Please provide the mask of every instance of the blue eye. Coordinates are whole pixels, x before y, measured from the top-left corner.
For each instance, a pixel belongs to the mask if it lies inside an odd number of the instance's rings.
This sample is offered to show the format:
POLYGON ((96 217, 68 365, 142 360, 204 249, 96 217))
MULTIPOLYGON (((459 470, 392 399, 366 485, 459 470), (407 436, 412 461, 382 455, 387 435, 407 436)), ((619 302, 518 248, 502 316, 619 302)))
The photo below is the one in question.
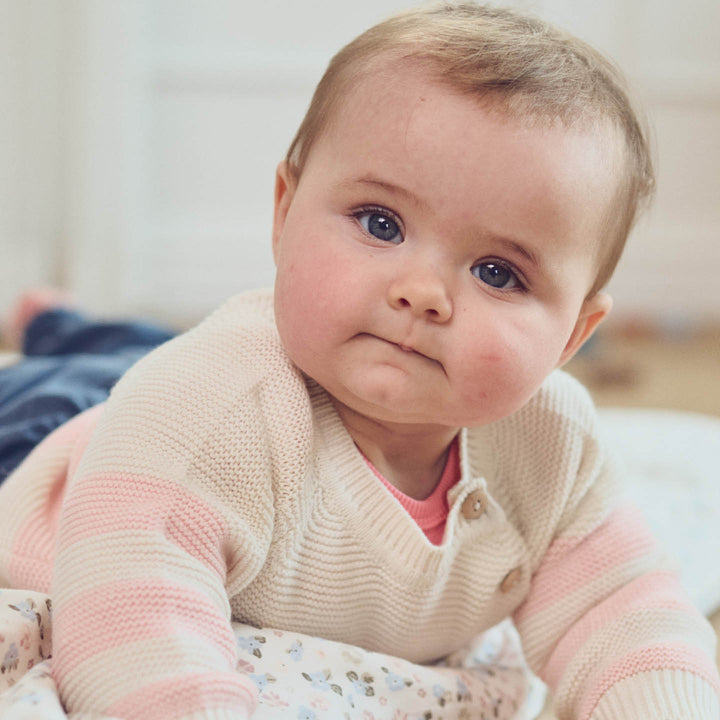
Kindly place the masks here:
POLYGON ((384 242, 395 244, 399 244, 403 242, 403 237, 398 223, 388 214, 377 211, 364 211, 356 215, 358 221, 365 231, 374 237, 384 242))
POLYGON ((497 261, 486 261, 474 265, 471 269, 471 273, 482 282, 493 288, 506 290, 513 289, 522 288, 522 285, 514 271, 504 264, 497 261))

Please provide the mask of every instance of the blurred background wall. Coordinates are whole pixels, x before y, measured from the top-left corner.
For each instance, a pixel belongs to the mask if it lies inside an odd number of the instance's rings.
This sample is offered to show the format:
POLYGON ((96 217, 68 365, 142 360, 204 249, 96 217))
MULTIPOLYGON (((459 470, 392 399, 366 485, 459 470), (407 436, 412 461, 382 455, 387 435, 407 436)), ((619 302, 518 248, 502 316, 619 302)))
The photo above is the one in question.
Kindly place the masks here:
MULTIPOLYGON (((0 0, 0 313, 23 287, 49 283, 71 289, 84 304, 113 315, 141 313, 180 324, 193 322, 233 292, 273 282, 269 236, 274 170, 302 117, 312 91, 332 53, 367 26, 396 10, 416 3, 402 0, 262 0, 0 0)), ((660 190, 653 210, 637 228, 611 288, 616 300, 615 318, 643 318, 679 329, 720 322, 720 4, 717 0, 587 0, 530 0, 510 3, 554 20, 609 53, 625 70, 648 111, 656 136, 660 190)))

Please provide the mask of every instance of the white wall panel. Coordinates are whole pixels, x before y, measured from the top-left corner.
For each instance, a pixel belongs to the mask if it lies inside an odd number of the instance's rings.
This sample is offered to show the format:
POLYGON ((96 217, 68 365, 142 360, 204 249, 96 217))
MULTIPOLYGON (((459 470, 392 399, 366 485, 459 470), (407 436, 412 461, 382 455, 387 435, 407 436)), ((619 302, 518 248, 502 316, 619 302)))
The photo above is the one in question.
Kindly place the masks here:
POLYGON ((24 2, 0 0, 0 315, 29 280, 46 283, 59 281, 58 265, 59 247, 58 228, 61 222, 61 187, 60 172, 62 148, 59 139, 61 108, 59 81, 60 38, 57 30, 62 15, 57 0, 28 0, 24 2))

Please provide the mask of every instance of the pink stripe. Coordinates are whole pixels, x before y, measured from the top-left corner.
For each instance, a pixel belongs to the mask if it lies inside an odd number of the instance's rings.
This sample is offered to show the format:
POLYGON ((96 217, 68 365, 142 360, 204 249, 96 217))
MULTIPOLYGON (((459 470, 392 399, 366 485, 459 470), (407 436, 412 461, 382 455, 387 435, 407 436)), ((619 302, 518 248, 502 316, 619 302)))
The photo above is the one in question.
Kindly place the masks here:
POLYGON ((76 463, 87 445, 102 410, 102 405, 84 412, 68 421, 50 434, 30 453, 36 462, 43 456, 46 462, 45 471, 53 470, 44 481, 48 489, 41 506, 30 512, 19 528, 13 540, 8 571, 15 587, 21 587, 49 593, 58 525, 68 474, 68 466, 76 463))
POLYGON ((213 645, 222 652, 229 668, 234 668, 236 660, 235 640, 229 622, 205 594, 194 588, 160 579, 124 580, 81 592, 69 603, 57 608, 53 618, 54 664, 60 682, 81 663, 99 653, 135 642, 190 633, 213 645))
POLYGON ((603 695, 615 684, 625 679, 644 672, 663 670, 679 670, 694 674, 706 681, 720 694, 717 669, 709 657, 698 648, 681 643, 668 643, 661 646, 650 646, 632 653, 605 670, 594 688, 583 695, 578 715, 579 720, 588 720, 603 695))
POLYGON ((556 646, 542 673, 544 679, 552 688, 556 687, 567 665, 577 654, 594 633, 623 616, 638 610, 649 613, 655 610, 674 610, 697 615, 697 611, 687 599, 675 575, 670 572, 656 572, 639 577, 622 588, 594 607, 577 622, 572 627, 556 646))
POLYGON ((246 677, 237 673, 206 673, 184 676, 156 683, 142 690, 128 695, 106 709, 105 713, 113 717, 137 720, 168 720, 172 718, 183 717, 195 712, 208 712, 214 709, 225 709, 250 716, 255 710, 257 703, 257 691, 253 683, 246 677))
POLYGON ((515 623, 522 624, 529 617, 556 603, 614 568, 647 555, 656 545, 656 541, 648 529, 640 513, 633 506, 621 506, 611 513, 603 524, 585 538, 561 538, 552 543, 533 577, 531 589, 528 598, 515 614, 515 623))
POLYGON ((226 572, 225 558, 223 551, 226 524, 222 515, 213 507, 176 483, 165 480, 129 475, 94 476, 78 482, 70 494, 63 517, 63 525, 58 543, 59 553, 76 543, 91 537, 117 532, 128 533, 139 530, 156 532, 189 554, 203 562, 224 579, 226 572))
POLYGON ((96 428, 100 418, 105 408, 105 402, 84 412, 78 418, 77 425, 77 433, 73 451, 70 458, 68 470, 68 477, 72 477, 77 469, 77 467, 84 454, 96 428))

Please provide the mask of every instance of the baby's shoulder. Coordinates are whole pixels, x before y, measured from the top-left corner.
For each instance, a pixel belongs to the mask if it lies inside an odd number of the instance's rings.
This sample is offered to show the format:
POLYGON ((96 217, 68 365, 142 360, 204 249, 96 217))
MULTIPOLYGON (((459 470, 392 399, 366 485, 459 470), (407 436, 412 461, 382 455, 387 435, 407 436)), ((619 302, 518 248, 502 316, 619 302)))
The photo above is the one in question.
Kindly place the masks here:
POLYGON ((572 399, 574 402, 592 406, 593 402, 590 394, 586 387, 576 378, 565 370, 557 369, 550 373, 530 402, 532 403, 550 397, 565 398, 572 399))
POLYGON ((135 420, 134 424, 163 437, 183 437, 183 448, 225 446, 229 436, 245 438, 250 442, 260 443, 271 434, 273 425, 282 426, 282 419, 293 413, 306 412, 309 402, 304 380, 285 353, 275 329, 271 291, 252 291, 230 299, 195 327, 156 349, 133 366, 114 388, 108 403, 107 416, 135 420))
POLYGON ((576 379, 562 370, 556 370, 547 378, 539 389, 525 405, 507 417, 488 425, 469 429, 468 436, 471 441, 475 438, 481 445, 488 442, 512 445, 514 452, 526 442, 531 446, 550 440, 561 442, 569 436, 582 435, 594 435, 596 430, 596 410, 591 397, 586 388, 576 379))
POLYGON ((531 400, 521 409, 504 420, 468 433, 469 458, 473 469, 486 479, 489 492, 501 506, 505 514, 525 538, 536 562, 569 511, 573 509, 594 487, 596 496, 603 498, 598 507, 612 497, 612 469, 596 428, 596 414, 589 393, 579 382, 563 371, 555 371, 531 400))
POLYGON ((585 458, 598 455, 599 447, 595 409, 589 393, 578 381, 563 371, 554 371, 530 401, 512 415, 488 426, 468 430, 468 446, 470 457, 492 485, 502 485, 504 489, 514 487, 523 493, 528 483, 556 489, 562 493, 561 486, 574 484, 585 458))
POLYGON ((596 431, 596 411, 594 403, 588 390, 575 378, 563 370, 557 370, 550 374, 540 388, 525 406, 516 413, 517 422, 531 427, 538 432, 556 434, 565 430, 577 433, 594 435, 596 431))
POLYGON ((231 298, 197 325, 157 348, 137 362, 124 376, 113 391, 113 396, 146 395, 152 390, 151 395, 158 400, 193 406, 198 410, 223 407, 264 384, 271 385, 296 381, 298 375, 282 346, 274 322, 271 291, 264 290, 247 292, 231 298))
POLYGON ((312 426, 310 402, 303 378, 284 353, 274 328, 271 297, 257 292, 231 299, 196 327, 160 347, 138 362, 113 389, 83 466, 107 468, 109 462, 120 470, 148 477, 169 479, 205 496, 221 497, 226 506, 238 507, 266 495, 278 466, 300 467, 306 455, 312 426))

